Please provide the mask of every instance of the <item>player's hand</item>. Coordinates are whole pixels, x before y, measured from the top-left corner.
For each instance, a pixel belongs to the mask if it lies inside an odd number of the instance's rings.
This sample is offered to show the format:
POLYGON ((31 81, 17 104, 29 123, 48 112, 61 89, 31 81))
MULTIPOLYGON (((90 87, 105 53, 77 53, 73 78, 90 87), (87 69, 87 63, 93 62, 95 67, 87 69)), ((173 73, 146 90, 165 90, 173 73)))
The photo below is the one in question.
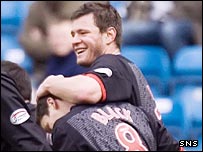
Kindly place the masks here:
POLYGON ((56 76, 52 75, 50 76, 49 76, 41 83, 36 92, 36 101, 38 101, 40 97, 42 97, 50 93, 49 88, 53 86, 54 83, 57 83, 57 80, 65 77, 62 75, 58 75, 56 76))

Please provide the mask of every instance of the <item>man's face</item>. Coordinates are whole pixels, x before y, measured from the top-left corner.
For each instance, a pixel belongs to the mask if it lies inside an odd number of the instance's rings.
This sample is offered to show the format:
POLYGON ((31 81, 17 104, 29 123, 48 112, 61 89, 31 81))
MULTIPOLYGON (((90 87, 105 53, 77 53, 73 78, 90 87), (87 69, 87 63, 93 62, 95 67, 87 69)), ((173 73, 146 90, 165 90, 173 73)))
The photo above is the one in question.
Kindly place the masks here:
POLYGON ((77 63, 80 65, 86 66, 90 66, 95 59, 102 54, 103 54, 104 45, 103 40, 104 36, 101 32, 100 34, 99 28, 95 25, 94 20, 93 14, 87 14, 89 15, 85 15, 79 18, 74 20, 72 24, 72 29, 71 34, 73 38, 72 41, 72 45, 77 57, 77 63))

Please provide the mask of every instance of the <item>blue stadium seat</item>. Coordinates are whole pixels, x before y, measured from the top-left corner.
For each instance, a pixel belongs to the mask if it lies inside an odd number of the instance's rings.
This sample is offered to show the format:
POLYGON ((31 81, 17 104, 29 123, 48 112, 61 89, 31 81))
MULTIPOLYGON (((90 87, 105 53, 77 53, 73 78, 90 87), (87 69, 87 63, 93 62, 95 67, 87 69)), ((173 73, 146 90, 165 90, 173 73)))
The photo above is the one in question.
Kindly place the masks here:
POLYGON ((1 1, 1 32, 17 32, 22 25, 22 24, 24 20, 27 15, 29 7, 32 2, 33 1, 1 1))
POLYGON ((202 137, 199 138, 194 140, 198 140, 198 146, 196 147, 184 147, 184 150, 187 151, 202 151, 202 137))
POLYGON ((167 54, 166 50, 159 46, 133 45, 124 45, 121 49, 122 55, 124 56, 136 64, 141 70, 148 81, 153 93, 156 92, 161 95, 166 93, 167 83, 170 77, 170 60, 167 54))
POLYGON ((33 63, 32 59, 28 56, 22 48, 17 41, 17 37, 16 39, 15 35, 6 34, 2 34, 1 37, 1 60, 8 60, 14 62, 18 64, 23 68, 29 73, 32 74, 33 70, 33 63))
POLYGON ((19 2, 15 1, 1 1, 1 24, 7 24, 11 22, 13 23, 11 24, 18 24, 20 19, 20 15, 19 17, 20 13, 18 8, 19 6, 19 2))
POLYGON ((193 139, 193 140, 197 139, 202 136, 202 46, 194 45, 192 46, 187 46, 179 50, 174 57, 172 67, 172 74, 169 83, 170 96, 173 98, 173 101, 179 103, 183 109, 185 120, 187 120, 187 123, 183 126, 184 130, 188 130, 186 134, 187 139, 193 139))
POLYGON ((20 24, 20 17, 19 2, 15 1, 1 1, 1 22, 2 30, 17 30, 17 26, 18 28, 20 24))
POLYGON ((187 46, 183 48, 180 49, 177 53, 174 58, 174 71, 176 75, 180 75, 184 74, 185 75, 202 75, 202 46, 194 45, 192 46, 187 46))
POLYGON ((162 118, 164 124, 167 129, 176 140, 186 139, 188 130, 190 124, 188 123, 184 114, 184 109, 181 104, 180 102, 177 102, 172 99, 174 98, 168 97, 159 97, 155 98, 157 106, 161 114, 162 118))
POLYGON ((180 49, 175 56, 173 61, 172 68, 172 76, 171 78, 169 88, 170 86, 170 94, 173 94, 174 91, 183 85, 190 84, 198 85, 202 85, 202 46, 195 45, 193 46, 187 46, 183 48, 180 49))
POLYGON ((177 89, 175 93, 174 91, 173 100, 176 102, 180 103, 184 111, 184 115, 186 119, 189 124, 188 138, 195 139, 199 138, 199 136, 202 136, 202 86, 190 85, 185 85, 178 89, 177 89))

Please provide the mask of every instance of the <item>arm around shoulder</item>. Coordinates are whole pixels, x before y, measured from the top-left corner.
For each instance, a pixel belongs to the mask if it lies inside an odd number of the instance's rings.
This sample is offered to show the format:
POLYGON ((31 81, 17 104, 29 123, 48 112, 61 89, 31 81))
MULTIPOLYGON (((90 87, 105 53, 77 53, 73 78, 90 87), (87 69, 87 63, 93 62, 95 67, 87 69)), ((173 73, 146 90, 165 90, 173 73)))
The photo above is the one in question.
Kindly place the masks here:
POLYGON ((69 77, 64 77, 60 75, 56 76, 51 76, 47 77, 44 81, 39 87, 37 91, 37 98, 38 98, 49 93, 50 93, 62 99, 71 103, 76 104, 84 103, 92 104, 96 103, 100 101, 102 97, 102 93, 101 88, 98 82, 94 79, 90 77, 84 75, 80 75, 69 77))

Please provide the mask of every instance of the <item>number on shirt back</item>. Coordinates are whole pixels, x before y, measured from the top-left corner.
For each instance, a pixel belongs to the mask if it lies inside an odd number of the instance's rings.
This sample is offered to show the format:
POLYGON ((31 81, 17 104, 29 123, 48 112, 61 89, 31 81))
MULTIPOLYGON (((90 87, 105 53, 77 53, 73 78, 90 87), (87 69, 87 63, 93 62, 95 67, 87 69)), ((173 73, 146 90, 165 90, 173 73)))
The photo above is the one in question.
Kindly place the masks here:
POLYGON ((135 129, 134 129, 129 125, 125 123, 120 123, 116 126, 115 131, 116 137, 120 144, 124 147, 126 151, 148 151, 148 149, 144 146, 140 137, 135 129))

